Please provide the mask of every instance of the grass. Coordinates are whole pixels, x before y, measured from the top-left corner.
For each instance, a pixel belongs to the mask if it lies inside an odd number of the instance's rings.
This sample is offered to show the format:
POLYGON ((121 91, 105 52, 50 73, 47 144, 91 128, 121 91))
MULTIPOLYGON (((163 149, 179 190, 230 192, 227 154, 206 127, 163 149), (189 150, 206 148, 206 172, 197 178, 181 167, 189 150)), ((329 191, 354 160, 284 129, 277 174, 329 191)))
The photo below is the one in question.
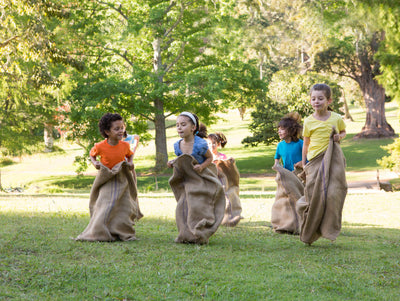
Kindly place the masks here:
MULTIPOLYGON (((206 246, 174 244, 173 240, 177 235, 174 214, 176 202, 168 184, 169 174, 154 176, 151 172, 154 156, 154 142, 139 147, 135 160, 141 210, 145 216, 135 227, 139 241, 132 242, 98 243, 77 242, 72 239, 84 230, 89 221, 88 205, 89 193, 96 171, 92 166, 85 175, 77 177, 74 172, 73 157, 82 153, 78 146, 57 142, 64 151, 51 154, 38 154, 0 162, 2 183, 4 187, 25 187, 24 193, 0 193, 0 300, 17 300, 361 300, 398 300, 400 257, 400 192, 389 193, 373 190, 362 193, 352 190, 347 197, 344 208, 342 232, 334 244, 322 238, 309 247, 300 242, 298 236, 276 234, 270 229, 271 212, 276 186, 271 168, 276 145, 245 148, 239 142, 248 135, 248 118, 242 121, 236 112, 231 112, 216 125, 209 128, 209 132, 223 131, 229 139, 224 153, 235 158, 242 176, 240 184, 244 220, 235 228, 220 227, 206 246)), ((358 181, 376 179, 377 159, 387 154, 379 146, 391 143, 393 139, 356 141, 351 139, 364 125, 365 112, 352 106, 351 111, 355 121, 347 124, 348 137, 341 144, 347 159, 347 179, 358 181)), ((400 128, 396 104, 387 104, 388 122, 399 132, 400 128)), ((167 131, 169 148, 178 137, 173 127, 167 131)))
POLYGON ((344 300, 393 300, 398 297, 400 258, 400 223, 397 217, 400 213, 400 193, 392 193, 390 200, 382 200, 382 193, 376 191, 366 203, 365 195, 358 194, 350 195, 346 202, 343 215, 344 225, 338 240, 334 243, 321 239, 310 247, 300 243, 297 236, 275 234, 269 226, 270 208, 274 197, 251 195, 242 198, 245 219, 235 228, 220 227, 207 246, 174 244, 173 240, 177 234, 174 218, 174 200, 170 195, 162 198, 144 197, 140 200, 145 217, 136 224, 138 242, 93 243, 77 242, 70 238, 76 236, 86 227, 89 220, 87 212, 87 201, 86 197, 34 196, 0 196, 0 217, 0 299, 63 300, 344 300), (381 198, 377 204, 375 198, 381 198))

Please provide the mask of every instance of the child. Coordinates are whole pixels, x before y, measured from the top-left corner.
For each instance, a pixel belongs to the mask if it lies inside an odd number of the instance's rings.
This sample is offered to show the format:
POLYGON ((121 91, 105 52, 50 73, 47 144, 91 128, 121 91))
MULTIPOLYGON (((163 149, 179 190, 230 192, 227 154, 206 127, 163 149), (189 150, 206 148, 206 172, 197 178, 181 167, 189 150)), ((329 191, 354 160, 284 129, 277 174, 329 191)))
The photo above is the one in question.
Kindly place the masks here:
POLYGON ((101 143, 96 143, 90 152, 91 160, 95 168, 99 170, 91 189, 89 206, 90 212, 90 220, 88 226, 76 239, 86 241, 113 241, 117 240, 128 241, 136 240, 136 235, 134 227, 135 221, 139 219, 143 216, 140 211, 137 195, 137 188, 134 176, 133 153, 128 142, 121 141, 124 137, 125 127, 122 117, 118 114, 107 113, 99 120, 99 128, 100 132, 105 139, 101 143), (100 155, 100 162, 95 158, 100 155))
POLYGON ((208 135, 207 139, 209 148, 213 155, 213 162, 216 165, 218 173, 218 177, 224 189, 226 200, 226 205, 224 217, 222 225, 233 227, 237 225, 242 217, 241 216, 242 209, 239 194, 239 185, 240 175, 233 157, 228 160, 227 155, 218 152, 218 147, 224 148, 227 142, 227 140, 224 134, 219 132, 208 135))
MULTIPOLYGON (((174 150, 176 155, 179 156, 183 154, 188 154, 193 156, 198 162, 193 168, 196 172, 200 173, 212 163, 213 156, 208 148, 208 144, 203 138, 207 137, 207 130, 205 124, 199 124, 199 120, 197 116, 189 112, 182 112, 177 119, 176 126, 178 134, 182 138, 174 144, 174 150)), ((173 168, 173 160, 167 163, 168 167, 173 168)))
POLYGON ((128 142, 123 141, 125 133, 125 127, 123 119, 119 114, 107 113, 99 120, 99 128, 101 135, 105 138, 102 142, 96 143, 94 147, 91 149, 90 154, 91 161, 96 169, 100 169, 100 163, 101 162, 102 164, 110 169, 112 169, 116 164, 126 160, 129 169, 133 170, 133 153, 128 142), (96 158, 98 156, 100 156, 100 162, 96 158))
POLYGON ((207 138, 208 144, 208 146, 212 153, 214 162, 218 160, 226 160, 227 156, 224 154, 218 152, 218 147, 224 148, 227 142, 225 135, 219 132, 215 132, 217 133, 209 134, 207 138))
POLYGON ((135 134, 133 135, 129 135, 125 130, 124 137, 124 141, 128 142, 130 144, 132 152, 133 152, 133 156, 134 156, 137 149, 140 138, 140 136, 135 134))
POLYGON ((293 172, 294 167, 301 166, 302 160, 302 156, 303 140, 299 139, 301 133, 302 127, 299 122, 300 122, 300 116, 297 112, 293 112, 288 114, 282 118, 278 125, 278 130, 279 138, 283 140, 278 143, 275 156, 275 165, 279 163, 281 159, 283 163, 283 167, 293 172))
POLYGON ((207 137, 206 128, 204 125, 200 124, 197 116, 189 112, 182 112, 177 119, 176 125, 179 136, 182 138, 174 144, 175 154, 179 157, 167 163, 168 167, 174 168, 173 174, 169 180, 169 182, 177 202, 176 211, 176 222, 179 233, 175 241, 178 243, 189 243, 204 244, 208 243, 209 237, 215 233, 221 223, 224 216, 225 206, 225 197, 223 188, 217 176, 216 166, 212 162, 213 157, 208 147, 207 142, 203 138, 207 137))
POLYGON ((310 101, 315 112, 305 119, 303 133, 304 139, 302 157, 302 164, 304 168, 305 182, 304 196, 297 200, 296 205, 296 210, 300 219, 300 240, 309 245, 315 241, 321 236, 330 240, 334 241, 340 233, 342 213, 344 202, 347 192, 347 185, 345 175, 345 159, 342 151, 338 143, 344 138, 346 134, 344 121, 340 115, 330 110, 329 106, 332 102, 331 91, 330 87, 325 84, 316 84, 311 88, 310 101), (307 159, 310 161, 306 164, 307 159))
POLYGON ((314 110, 313 114, 305 119, 303 135, 304 139, 302 155, 302 165, 305 166, 307 160, 310 161, 317 156, 322 153, 328 148, 329 140, 333 128, 335 128, 336 133, 333 137, 335 142, 339 142, 346 136, 345 125, 341 115, 331 111, 329 106, 332 102, 331 94, 331 90, 329 86, 325 84, 316 84, 311 89, 311 96, 310 101, 314 110))

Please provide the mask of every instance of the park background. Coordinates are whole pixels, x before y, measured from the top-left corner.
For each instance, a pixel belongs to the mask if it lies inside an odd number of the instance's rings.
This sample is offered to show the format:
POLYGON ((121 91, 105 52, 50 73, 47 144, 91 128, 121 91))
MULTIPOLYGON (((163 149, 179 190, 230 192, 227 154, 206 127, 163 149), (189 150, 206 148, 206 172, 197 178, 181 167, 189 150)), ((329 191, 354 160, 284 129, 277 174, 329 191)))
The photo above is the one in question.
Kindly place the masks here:
POLYGON ((70 1, 46 1, 11 0, 0 2, 1 15, 0 140, 0 299, 67 300, 252 300, 256 299, 303 300, 392 300, 398 298, 399 277, 400 197, 397 175, 399 164, 399 127, 398 104, 400 92, 398 81, 400 48, 398 18, 400 5, 398 1, 231 1, 70 1), (276 123, 286 112, 297 111, 304 117, 309 114, 308 93, 311 84, 324 81, 333 87, 334 109, 343 113, 349 134, 341 144, 347 160, 346 174, 350 189, 344 205, 342 232, 335 243, 321 239, 309 247, 301 243, 297 236, 276 234, 271 230, 270 213, 276 187, 272 167, 277 138, 276 123), (174 127, 176 114, 184 110, 194 111, 212 132, 221 131, 229 138, 224 153, 235 158, 241 175, 240 190, 244 218, 236 228, 220 227, 205 246, 173 244, 177 231, 174 219, 175 200, 167 182, 172 170, 164 169, 167 157, 173 157, 172 144, 178 138, 174 127), (141 142, 134 160, 138 177, 139 200, 144 217, 135 227, 139 241, 126 243, 83 243, 72 240, 89 224, 88 197, 96 172, 87 162, 87 152, 93 144, 101 139, 97 127, 98 118, 108 111, 119 111, 126 120, 129 133, 141 135, 141 142), (381 182, 390 181, 395 192, 378 190, 377 169, 381 182))

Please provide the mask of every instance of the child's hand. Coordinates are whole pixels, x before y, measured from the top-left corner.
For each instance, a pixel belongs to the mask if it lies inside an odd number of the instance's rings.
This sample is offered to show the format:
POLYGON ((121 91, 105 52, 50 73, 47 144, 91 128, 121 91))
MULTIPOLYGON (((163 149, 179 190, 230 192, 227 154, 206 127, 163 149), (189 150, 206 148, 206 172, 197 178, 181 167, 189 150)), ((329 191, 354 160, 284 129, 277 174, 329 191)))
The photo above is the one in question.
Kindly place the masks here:
POLYGON ((300 161, 294 164, 295 169, 296 168, 303 168, 303 166, 302 161, 300 161))
POLYGON ((340 135, 338 134, 334 134, 333 137, 334 142, 340 142, 340 135))
POLYGON ((168 167, 171 168, 173 167, 173 161, 175 160, 170 160, 172 161, 168 161, 167 164, 168 167))
POLYGON ((96 162, 93 162, 94 167, 99 170, 100 168, 100 162, 98 161, 94 161, 96 162))
POLYGON ((197 173, 201 173, 203 170, 202 166, 199 164, 196 164, 196 166, 195 164, 193 168, 197 173))
POLYGON ((129 170, 133 170, 134 168, 134 166, 132 162, 127 162, 127 166, 129 170))

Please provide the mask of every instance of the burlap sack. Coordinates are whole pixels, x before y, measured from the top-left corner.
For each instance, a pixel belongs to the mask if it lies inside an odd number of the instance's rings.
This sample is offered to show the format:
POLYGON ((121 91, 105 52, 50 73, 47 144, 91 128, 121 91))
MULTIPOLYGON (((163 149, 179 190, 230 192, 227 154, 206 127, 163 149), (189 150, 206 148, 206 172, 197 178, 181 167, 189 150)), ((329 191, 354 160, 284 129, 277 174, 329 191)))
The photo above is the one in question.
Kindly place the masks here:
POLYGON ((87 227, 75 240, 94 241, 111 241, 120 240, 125 241, 136 240, 134 225, 134 221, 142 217, 137 200, 137 188, 134 173, 127 166, 126 162, 121 162, 110 169, 102 165, 96 177, 91 190, 89 207, 90 211, 90 221, 87 227))
POLYGON ((328 149, 322 154, 313 159, 305 166, 304 170, 306 178, 305 195, 296 202, 296 209, 300 217, 300 226, 301 224, 300 239, 305 243, 310 244, 317 240, 321 236, 334 242, 341 230, 342 211, 347 191, 347 184, 345 176, 345 158, 339 144, 333 141, 333 134, 331 136, 328 149))
POLYGON ((241 216, 242 209, 239 194, 239 185, 240 175, 235 162, 234 157, 226 160, 219 160, 215 162, 216 167, 217 165, 218 176, 224 189, 226 200, 226 204, 224 217, 221 224, 227 226, 233 227, 237 225, 242 217, 241 216))
POLYGON ((277 189, 275 197, 275 201, 272 206, 271 215, 271 221, 274 232, 285 233, 298 234, 300 229, 299 217, 296 211, 296 203, 304 194, 304 185, 294 172, 289 171, 282 166, 278 164, 272 168, 277 172, 275 180, 277 184, 277 189))
POLYGON ((216 232, 223 218, 225 209, 225 195, 221 184, 217 176, 216 166, 212 164, 200 174, 193 170, 193 165, 198 163, 191 155, 183 154, 174 160, 173 165, 173 174, 169 180, 170 185, 177 201, 176 214, 176 222, 179 234, 175 241, 179 243, 191 243, 204 244, 208 243, 209 237, 216 232))

